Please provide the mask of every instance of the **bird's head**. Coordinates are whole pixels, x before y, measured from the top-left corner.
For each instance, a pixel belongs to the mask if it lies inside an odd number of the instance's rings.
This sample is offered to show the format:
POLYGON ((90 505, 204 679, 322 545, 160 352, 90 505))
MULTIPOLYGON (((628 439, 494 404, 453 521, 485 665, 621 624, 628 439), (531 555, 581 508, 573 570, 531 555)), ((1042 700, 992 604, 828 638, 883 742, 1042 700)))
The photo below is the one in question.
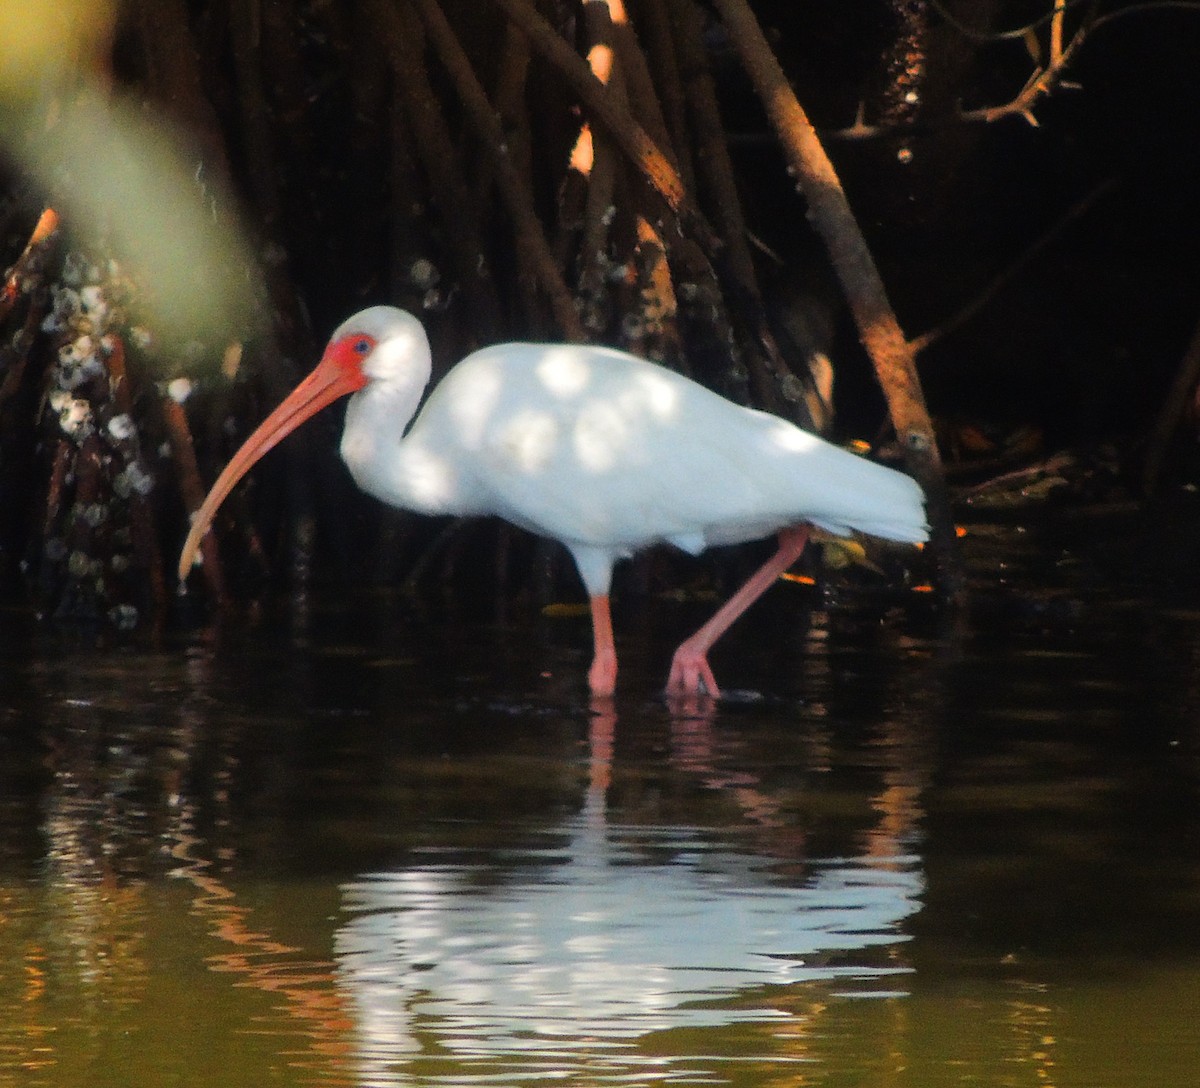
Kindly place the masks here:
POLYGON ((179 561, 179 575, 182 580, 190 570, 201 541, 222 501, 252 466, 276 444, 327 405, 340 398, 363 389, 370 381, 419 383, 423 389, 431 370, 428 339, 418 318, 391 306, 376 306, 363 310, 346 320, 334 332, 317 366, 251 435, 230 460, 195 515, 179 561))
POLYGON ((398 382, 428 381, 430 365, 429 343, 422 323, 413 315, 392 306, 374 306, 361 311, 343 322, 333 333, 317 370, 326 367, 342 375, 353 391, 370 381, 398 382))

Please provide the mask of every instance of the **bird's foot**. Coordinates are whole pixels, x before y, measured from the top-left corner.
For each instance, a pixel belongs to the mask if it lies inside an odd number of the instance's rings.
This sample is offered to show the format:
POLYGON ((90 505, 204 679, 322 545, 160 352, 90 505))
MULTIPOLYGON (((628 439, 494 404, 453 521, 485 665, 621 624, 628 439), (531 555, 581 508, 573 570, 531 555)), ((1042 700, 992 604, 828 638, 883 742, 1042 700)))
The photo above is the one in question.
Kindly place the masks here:
POLYGON ((706 695, 713 699, 720 699, 720 691, 707 660, 706 653, 690 646, 688 642, 684 642, 677 650, 674 656, 666 687, 667 694, 671 696, 692 695, 706 695))

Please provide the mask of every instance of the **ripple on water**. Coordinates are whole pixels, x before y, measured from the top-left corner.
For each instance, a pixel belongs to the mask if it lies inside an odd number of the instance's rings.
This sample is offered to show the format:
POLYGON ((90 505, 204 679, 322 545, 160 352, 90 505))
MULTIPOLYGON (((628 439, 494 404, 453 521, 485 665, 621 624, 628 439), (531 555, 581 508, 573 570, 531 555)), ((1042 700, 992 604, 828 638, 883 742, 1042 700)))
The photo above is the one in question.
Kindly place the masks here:
POLYGON ((914 858, 831 858, 813 862, 803 882, 783 883, 760 860, 703 842, 692 830, 596 827, 581 818, 573 829, 572 849, 512 860, 511 869, 428 857, 413 867, 369 874, 343 885, 345 919, 335 938, 340 981, 356 1010, 359 1055, 378 1075, 393 1074, 438 1051, 457 1062, 512 1063, 564 1069, 563 1064, 637 1066, 645 1076, 646 1041, 657 1033, 718 1028, 737 1023, 788 1021, 792 1015, 772 1002, 779 988, 803 982, 824 984, 824 992, 881 996, 904 992, 903 921, 918 909, 923 880, 914 858), (644 848, 649 837, 669 858, 647 862, 644 848))

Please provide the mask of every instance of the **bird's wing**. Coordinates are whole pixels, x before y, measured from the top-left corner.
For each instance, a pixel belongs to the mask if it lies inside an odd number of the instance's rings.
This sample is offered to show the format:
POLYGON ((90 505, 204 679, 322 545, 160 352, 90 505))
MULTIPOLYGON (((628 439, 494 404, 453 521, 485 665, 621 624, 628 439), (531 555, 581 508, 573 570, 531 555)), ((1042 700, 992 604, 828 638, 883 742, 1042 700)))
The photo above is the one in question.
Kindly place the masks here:
MULTIPOLYGON (((479 353, 465 375, 456 367, 455 397, 461 422, 457 437, 475 447, 474 469, 480 489, 489 492, 494 512, 551 537, 611 546, 616 551, 632 550, 656 540, 699 541, 711 524, 748 524, 768 511, 771 490, 764 487, 761 452, 768 417, 742 409, 670 371, 612 350, 576 347, 546 347, 514 352, 509 344, 506 355, 479 353)), ((764 528, 741 535, 742 540, 772 530, 779 515, 771 513, 764 528)))
POLYGON ((704 545, 754 539, 789 524, 810 519, 834 531, 847 531, 862 520, 887 521, 893 507, 912 507, 911 480, 851 455, 777 418, 737 406, 676 373, 616 351, 573 345, 507 345, 479 352, 454 369, 435 392, 417 424, 452 446, 459 465, 469 464, 474 505, 544 535, 607 549, 615 556, 664 539, 696 552, 704 545), (902 481, 897 494, 892 476, 902 481))

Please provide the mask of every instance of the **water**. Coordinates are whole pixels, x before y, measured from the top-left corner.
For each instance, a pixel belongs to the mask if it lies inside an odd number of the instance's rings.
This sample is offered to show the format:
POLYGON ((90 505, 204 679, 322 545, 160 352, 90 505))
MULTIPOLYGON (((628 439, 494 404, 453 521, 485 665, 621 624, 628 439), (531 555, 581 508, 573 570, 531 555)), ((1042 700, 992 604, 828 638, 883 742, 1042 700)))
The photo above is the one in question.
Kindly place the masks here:
POLYGON ((581 695, 587 620, 445 614, 368 596, 319 605, 303 628, 226 632, 143 652, 68 646, 8 615, 0 649, 0 1085, 732 1085, 1192 1087, 1200 1058, 1200 612, 1111 581, 1091 556, 1031 549, 1008 531, 976 550, 981 590, 966 629, 952 634, 921 610, 847 600, 826 610, 808 589, 782 585, 713 658, 718 677, 743 690, 714 712, 672 713, 656 695, 686 610, 656 604, 621 615, 622 678, 615 708, 591 707, 581 695))

